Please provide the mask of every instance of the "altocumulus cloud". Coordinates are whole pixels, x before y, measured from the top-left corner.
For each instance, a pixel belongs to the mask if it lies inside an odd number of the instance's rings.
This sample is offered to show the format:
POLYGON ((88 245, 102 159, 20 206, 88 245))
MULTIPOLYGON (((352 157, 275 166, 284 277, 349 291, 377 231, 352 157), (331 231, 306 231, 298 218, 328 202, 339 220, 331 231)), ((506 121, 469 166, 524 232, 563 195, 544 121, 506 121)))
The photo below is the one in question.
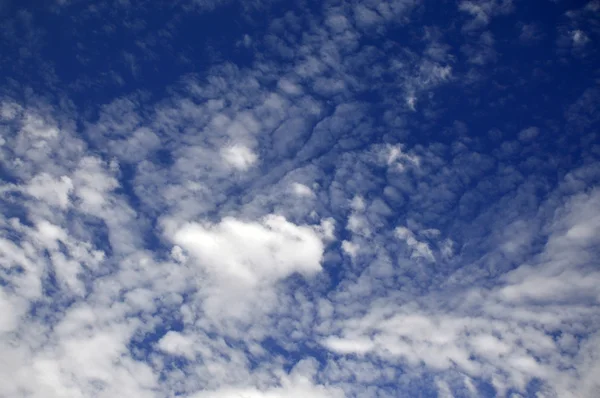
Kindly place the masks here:
POLYGON ((598 62, 598 1, 543 4, 544 13, 520 1, 475 0, 444 4, 423 0, 310 1, 294 4, 274 0, 141 2, 103 0, 92 5, 82 1, 59 1, 28 8, 16 2, 0 2, 0 69, 6 78, 0 96, 0 397, 252 397, 595 397, 600 395, 600 166, 598 62))

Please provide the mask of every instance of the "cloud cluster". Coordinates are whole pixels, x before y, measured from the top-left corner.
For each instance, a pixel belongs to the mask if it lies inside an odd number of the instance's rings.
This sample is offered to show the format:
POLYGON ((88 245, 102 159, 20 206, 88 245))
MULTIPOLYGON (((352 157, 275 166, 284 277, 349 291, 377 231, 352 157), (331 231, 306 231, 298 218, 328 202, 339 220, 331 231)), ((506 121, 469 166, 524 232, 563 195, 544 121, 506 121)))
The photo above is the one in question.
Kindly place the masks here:
MULTIPOLYGON (((506 48, 493 20, 513 17, 521 5, 511 1, 465 1, 444 8, 459 22, 450 24, 430 17, 432 4, 409 0, 335 1, 304 7, 254 1, 231 49, 154 93, 133 88, 90 106, 79 99, 82 87, 124 78, 123 71, 110 62, 111 77, 89 74, 63 87, 47 83, 49 95, 8 87, 0 96, 0 371, 0 397, 280 397, 513 396, 592 397, 598 394, 599 348, 600 151, 597 140, 599 89, 573 84, 558 107, 534 115, 553 101, 519 101, 521 76, 496 48, 506 48), (263 30, 249 30, 272 8, 263 30), (507 121, 505 109, 515 110, 507 121)), ((233 2, 183 2, 178 3, 157 35, 148 31, 150 4, 144 3, 137 18, 131 16, 129 2, 117 2, 113 12, 128 14, 123 23, 139 38, 127 59, 134 80, 148 68, 138 50, 151 60, 160 50, 175 48, 186 14, 210 15, 232 7, 233 2)), ((561 17, 571 20, 565 31, 538 33, 538 22, 518 21, 512 35, 532 48, 556 33, 547 54, 586 60, 595 27, 588 17, 599 8, 594 1, 561 17)), ((78 23, 99 23, 107 35, 123 26, 103 20, 112 3, 103 2, 74 17, 78 23)), ((81 61, 96 57, 82 36, 81 61)), ((59 15, 78 5, 72 2, 53 9, 59 15)), ((562 91, 553 84, 542 87, 550 94, 562 91)))

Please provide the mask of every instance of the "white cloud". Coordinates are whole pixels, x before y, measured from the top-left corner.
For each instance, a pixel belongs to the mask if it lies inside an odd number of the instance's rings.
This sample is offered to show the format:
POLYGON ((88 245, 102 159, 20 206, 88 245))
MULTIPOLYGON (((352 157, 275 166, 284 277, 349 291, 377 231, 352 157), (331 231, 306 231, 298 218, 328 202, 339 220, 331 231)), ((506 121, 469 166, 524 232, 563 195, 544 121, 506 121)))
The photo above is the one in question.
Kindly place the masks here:
POLYGON ((522 130, 519 133, 519 140, 524 141, 529 141, 535 139, 539 134, 539 128, 533 126, 522 130))
POLYGON ((298 95, 302 94, 303 91, 301 87, 297 84, 285 78, 283 78, 278 81, 278 86, 281 90, 290 95, 298 95))
POLYGON ((357 196, 354 196, 351 202, 351 207, 354 211, 359 212, 361 212, 365 210, 366 206, 364 199, 359 195, 355 195, 357 196))
POLYGON ((17 104, 13 102, 5 102, 3 101, 0 105, 0 118, 2 118, 2 120, 12 120, 22 111, 22 107, 17 104))
POLYGON ((503 15, 511 13, 514 9, 513 0, 477 0, 475 1, 461 1, 459 5, 459 10, 472 15, 473 19, 464 25, 463 29, 468 31, 485 27, 490 23, 491 18, 497 15, 503 15))
MULTIPOLYGON (((565 372, 562 367, 566 362, 577 368, 572 356, 564 356, 562 350, 577 350, 575 341, 566 333, 564 339, 558 340, 552 335, 569 324, 584 334, 589 330, 584 321, 593 309, 583 304, 597 301, 600 295, 596 288, 600 276, 589 266, 593 263, 590 248, 597 245, 597 189, 588 193, 573 195, 555 209, 556 216, 547 225, 548 241, 541 252, 524 265, 505 275, 505 284, 488 290, 466 285, 460 291, 455 305, 453 299, 432 293, 430 298, 397 306, 392 293, 389 299, 377 300, 361 317, 341 318, 330 329, 343 337, 325 337, 321 343, 330 350, 342 355, 376 356, 389 363, 400 363, 404 366, 417 367, 422 364, 436 372, 459 368, 468 378, 489 379, 500 396, 512 387, 523 394, 529 382, 534 379, 541 380, 547 391, 560 396, 574 396, 598 387, 585 373, 565 372), (572 305, 566 311, 564 305, 572 305)), ((396 236, 418 251, 416 233, 405 227, 397 227, 395 231, 396 236)), ((452 389, 450 384, 444 384, 440 389, 446 393, 452 389)), ((432 236, 426 229, 418 234, 424 236, 432 236)), ((476 388, 471 384, 470 391, 476 395, 476 388)))
POLYGON ((256 398, 302 398, 306 397, 325 398, 340 398, 344 397, 343 392, 339 389, 315 385, 309 380, 301 379, 284 380, 283 386, 261 390, 252 387, 230 388, 224 388, 220 390, 201 392, 193 395, 191 398, 228 398, 233 397, 256 398))
POLYGON ((390 145, 386 147, 384 156, 386 157, 387 164, 390 166, 395 166, 398 171, 403 171, 407 169, 407 167, 414 166, 418 167, 420 164, 420 159, 416 154, 404 153, 402 145, 396 145, 392 146, 390 145))
POLYGON ((295 272, 310 275, 320 271, 323 252, 323 244, 314 229, 308 226, 297 226, 289 222, 283 216, 271 215, 258 222, 245 222, 231 218, 225 218, 217 225, 203 225, 195 223, 185 225, 175 232, 172 239, 177 244, 198 258, 198 265, 220 279, 234 279, 253 286, 262 282, 272 282, 286 277, 295 272))
POLYGON ((418 241, 412 231, 405 227, 400 226, 395 229, 395 233, 397 237, 405 242, 411 250, 411 258, 423 258, 431 262, 435 261, 435 258, 433 252, 427 243, 425 242, 418 241))
POLYGON ((73 189, 73 184, 71 179, 67 176, 63 176, 58 179, 55 179, 47 173, 42 173, 33 178, 28 185, 26 189, 27 193, 37 199, 64 209, 68 207, 70 203, 69 196, 73 189))
POLYGON ((346 253, 351 257, 356 257, 356 254, 357 256, 359 250, 359 246, 356 244, 349 241, 344 240, 342 243, 342 250, 346 253))
POLYGON ((175 355, 187 357, 189 359, 193 359, 196 353, 193 351, 194 343, 191 338, 185 336, 180 333, 172 331, 170 331, 162 337, 158 343, 158 347, 162 350, 172 355, 175 355))
POLYGON ((578 29, 571 32, 571 36, 573 43, 574 46, 582 46, 584 45, 590 40, 588 36, 581 30, 578 29))
MULTIPOLYGON (((469 111, 478 108, 477 120, 492 123, 486 108, 496 109, 515 93, 497 83, 512 73, 495 49, 492 19, 513 11, 512 1, 460 1, 465 43, 444 43, 448 27, 427 25, 423 12, 409 13, 421 3, 413 0, 365 1, 276 14, 260 36, 242 36, 234 51, 251 61, 213 63, 165 90, 166 96, 156 102, 142 92, 115 99, 99 109, 82 112, 67 97, 68 83, 58 101, 35 98, 31 91, 0 104, 0 163, 4 185, 0 194, 0 290, 0 396, 15 397, 166 397, 382 397, 403 395, 480 396, 479 385, 490 383, 499 397, 508 392, 566 397, 591 396, 598 390, 598 299, 599 174, 594 150, 595 96, 591 88, 567 113, 568 137, 562 150, 538 155, 537 150, 555 145, 535 140, 541 128, 529 126, 504 143, 499 126, 488 136, 477 133, 469 114, 455 114, 446 92, 435 90, 445 84, 469 111), (489 108, 474 97, 476 77, 497 60, 489 108), (408 47, 401 41, 384 40, 387 28, 418 41, 408 47), (547 171, 558 164, 565 177, 557 184, 547 171), (575 153, 585 165, 569 171, 575 153)), ((583 55, 593 31, 573 12, 558 35, 564 48, 583 55)), ((176 22, 139 45, 153 58, 153 46, 176 38, 176 22)), ((561 129, 560 114, 550 122, 537 115, 521 127, 537 122, 551 136, 561 129)), ((516 25, 523 41, 539 36, 530 25, 516 25)), ((142 55, 130 53, 139 73, 145 73, 142 55)), ((220 5, 210 1, 197 4, 206 11, 220 5)), ((101 15, 107 4, 98 3, 93 15, 101 15)), ((86 84, 104 86, 86 75, 86 84)), ((593 2, 581 11, 597 11, 593 2)), ((268 7, 263 1, 245 7, 268 7)), ((144 6, 135 16, 143 22, 144 6)))
POLYGON ((593 257, 586 249, 599 243, 598 236, 600 229, 600 216, 597 215, 600 210, 600 192, 596 189, 587 194, 580 194, 571 198, 564 208, 560 217, 549 228, 551 233, 544 250, 538 257, 535 266, 523 266, 505 276, 510 284, 499 291, 503 299, 514 301, 520 301, 533 300, 542 302, 567 300, 587 297, 595 301, 600 300, 600 290, 596 284, 600 277, 600 273, 596 272, 590 265, 593 257))
POLYGON ((228 164, 237 169, 242 171, 246 170, 256 163, 258 159, 257 155, 253 151, 247 147, 242 145, 235 145, 228 147, 224 148, 221 152, 222 157, 228 164))
POLYGON ((345 338, 329 337, 323 341, 323 344, 329 349, 335 352, 346 354, 365 354, 372 351, 375 347, 375 345, 371 339, 362 337, 360 338, 345 338))
POLYGON ((315 195, 311 188, 303 184, 297 183, 292 184, 292 189, 295 195, 302 197, 314 197, 315 195))
POLYGON ((19 318, 22 314, 22 310, 18 309, 23 305, 21 305, 9 296, 5 291, 3 287, 0 287, 0 333, 4 333, 9 332, 13 330, 18 326, 19 322, 19 318))

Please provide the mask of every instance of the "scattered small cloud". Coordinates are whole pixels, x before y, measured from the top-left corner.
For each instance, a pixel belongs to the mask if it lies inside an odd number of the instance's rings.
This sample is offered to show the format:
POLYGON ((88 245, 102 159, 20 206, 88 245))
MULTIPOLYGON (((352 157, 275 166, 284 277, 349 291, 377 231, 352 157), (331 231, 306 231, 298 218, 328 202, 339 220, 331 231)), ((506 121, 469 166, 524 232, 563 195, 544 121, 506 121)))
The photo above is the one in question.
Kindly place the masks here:
POLYGON ((252 166, 259 158, 248 148, 242 145, 234 145, 229 147, 224 148, 221 152, 222 156, 226 163, 239 170, 246 170, 252 166))
POLYGON ((519 140, 524 141, 529 141, 533 140, 538 136, 540 132, 539 128, 533 126, 522 130, 519 133, 519 140))

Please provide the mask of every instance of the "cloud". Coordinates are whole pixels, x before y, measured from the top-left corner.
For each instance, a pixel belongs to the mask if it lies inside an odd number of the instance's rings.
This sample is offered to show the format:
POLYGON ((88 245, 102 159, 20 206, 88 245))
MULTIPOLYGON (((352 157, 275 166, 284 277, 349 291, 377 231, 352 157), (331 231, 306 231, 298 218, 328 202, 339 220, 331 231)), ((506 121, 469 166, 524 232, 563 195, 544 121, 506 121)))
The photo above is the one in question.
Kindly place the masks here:
POLYGON ((501 1, 491 0, 485 0, 481 1, 462 1, 459 5, 459 10, 469 14, 474 18, 462 27, 466 31, 478 29, 484 27, 489 24, 491 18, 497 15, 503 15, 511 13, 514 9, 514 6, 512 0, 505 0, 501 1))
POLYGON ((37 199, 58 207, 64 209, 68 207, 70 203, 69 195, 73 189, 73 184, 71 179, 67 176, 63 176, 59 179, 55 180, 49 174, 41 173, 32 179, 26 189, 26 193, 37 199))
POLYGON ((522 130, 519 133, 519 139, 522 141, 527 141, 535 139, 539 134, 539 128, 535 127, 532 126, 522 130))
MULTIPOLYGON (((511 388, 523 391, 532 379, 542 379, 558 395, 575 396, 591 389, 591 381, 581 373, 564 373, 556 358, 572 361, 562 356, 562 348, 556 333, 569 335, 564 326, 570 324, 581 333, 588 329, 584 324, 591 308, 577 304, 595 302, 600 296, 595 288, 598 276, 589 266, 594 250, 597 225, 594 208, 597 202, 595 189, 587 194, 577 194, 570 196, 555 209, 556 217, 546 225, 547 242, 530 264, 524 264, 504 276, 500 286, 484 289, 469 286, 469 282, 463 281, 461 290, 454 293, 461 296, 455 304, 439 302, 438 292, 432 291, 420 300, 414 299, 403 305, 391 304, 399 299, 392 296, 382 301, 375 301, 363 316, 352 318, 339 318, 332 330, 338 330, 339 337, 325 337, 322 342, 325 347, 341 355, 358 355, 366 362, 371 362, 373 357, 378 357, 389 363, 400 363, 415 369, 422 364, 435 371, 448 371, 456 367, 470 378, 488 379, 500 396, 511 388), (565 312, 560 308, 567 303, 573 306, 571 312, 565 312)), ((395 234, 414 250, 410 256, 425 256, 432 251, 425 245, 420 252, 414 232, 405 227, 398 227, 395 234)))
POLYGON ((574 47, 575 46, 582 46, 586 44, 589 40, 588 36, 581 30, 578 29, 571 32, 570 32, 574 47))
POLYGON ((222 156, 226 162, 235 168, 241 170, 245 170, 252 166, 257 160, 257 156, 247 147, 238 145, 233 146, 229 147, 222 150, 222 156))
POLYGON ((307 186, 303 184, 298 183, 294 183, 292 187, 294 194, 295 194, 301 197, 312 197, 314 196, 314 192, 307 186))
POLYGON ((230 388, 225 388, 215 391, 201 392, 193 395, 192 398, 217 397, 226 397, 239 396, 257 398, 304 397, 308 396, 320 398, 340 398, 344 396, 343 391, 339 388, 315 385, 314 380, 316 371, 314 362, 310 361, 299 362, 289 375, 282 375, 280 382, 281 386, 267 389, 259 389, 250 387, 230 388))
POLYGON ((276 303, 276 283, 296 273, 310 277, 320 272, 324 249, 324 244, 317 228, 308 226, 298 226, 289 222, 282 216, 268 215, 258 222, 246 222, 229 217, 214 225, 203 225, 196 223, 188 223, 169 233, 172 241, 187 252, 194 259, 187 263, 195 267, 200 275, 207 275, 202 280, 202 290, 207 292, 204 308, 208 315, 216 318, 233 317, 250 321, 254 313, 270 310, 276 303))
POLYGON ((232 2, 141 3, 133 14, 129 2, 101 2, 72 14, 76 3, 25 13, 12 19, 2 33, 12 48, 23 43, 23 54, 7 52, 1 65, 13 65, 0 101, 0 358, 0 396, 285 397, 508 396, 512 395, 593 396, 598 389, 598 246, 600 204, 596 106, 598 91, 586 73, 597 29, 589 17, 597 8, 597 1, 557 16, 557 50, 538 45, 525 53, 511 46, 505 26, 520 28, 513 39, 530 43, 553 35, 545 21, 522 23, 521 4, 505 1, 465 1, 441 8, 441 19, 420 1, 325 2, 313 7, 263 2, 232 2), (46 54, 47 43, 70 34, 78 44, 72 55, 46 54), (72 30, 56 33, 42 22, 46 12, 72 30), (550 84, 531 71, 532 64, 552 77, 550 84))
POLYGON ((275 281, 296 272, 309 275, 321 270, 320 264, 323 253, 323 244, 315 231, 309 227, 292 225, 282 216, 269 215, 259 223, 247 223, 231 218, 226 218, 215 226, 204 226, 197 224, 184 225, 173 234, 173 241, 197 257, 200 263, 199 265, 222 278, 232 278, 253 285, 263 281, 275 281))
POLYGON ((569 55, 578 59, 589 57, 596 52, 588 44, 596 40, 598 32, 597 25, 595 22, 595 14, 597 14, 598 3, 595 1, 591 1, 581 7, 569 9, 564 15, 563 24, 557 27, 557 37, 556 42, 559 55, 569 55))
POLYGON ((405 227, 397 227, 395 231, 397 237, 405 242, 412 251, 411 258, 423 258, 429 261, 434 261, 434 257, 432 252, 427 243, 423 242, 419 242, 414 236, 413 232, 405 227))
POLYGON ((543 39, 544 35, 540 28, 538 24, 531 23, 529 24, 520 24, 519 27, 520 31, 519 35, 519 39, 523 44, 530 45, 538 42, 543 39))

